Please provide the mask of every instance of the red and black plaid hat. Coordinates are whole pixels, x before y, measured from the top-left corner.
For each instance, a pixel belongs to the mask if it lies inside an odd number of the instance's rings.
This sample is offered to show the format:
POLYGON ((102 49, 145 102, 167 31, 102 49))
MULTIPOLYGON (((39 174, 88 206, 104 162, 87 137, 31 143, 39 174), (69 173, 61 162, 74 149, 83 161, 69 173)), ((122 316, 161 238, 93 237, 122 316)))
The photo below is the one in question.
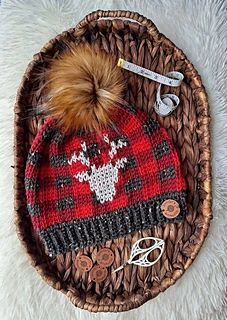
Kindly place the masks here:
POLYGON ((179 156, 166 130, 144 113, 133 108, 129 109, 118 108, 115 114, 115 126, 107 127, 100 132, 86 133, 81 130, 68 134, 56 126, 55 120, 49 117, 41 128, 33 142, 28 156, 25 175, 25 184, 28 210, 34 227, 38 232, 45 245, 49 255, 53 256, 87 246, 101 244, 108 240, 141 230, 168 223, 174 223, 182 221, 186 213, 185 192, 186 188, 185 181, 181 173, 179 156))

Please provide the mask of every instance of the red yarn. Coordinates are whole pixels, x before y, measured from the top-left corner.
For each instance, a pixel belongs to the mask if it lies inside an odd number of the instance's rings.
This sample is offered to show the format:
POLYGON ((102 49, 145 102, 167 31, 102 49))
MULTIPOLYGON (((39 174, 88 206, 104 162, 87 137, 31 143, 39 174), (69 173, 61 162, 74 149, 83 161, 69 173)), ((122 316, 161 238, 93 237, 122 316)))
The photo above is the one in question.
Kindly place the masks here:
POLYGON ((98 215, 116 210, 170 192, 186 190, 185 181, 181 173, 179 156, 166 130, 158 125, 154 120, 150 120, 153 132, 146 132, 146 126, 149 121, 148 116, 139 110, 135 115, 125 110, 119 109, 114 120, 117 129, 107 128, 98 134, 92 133, 80 136, 74 134, 65 136, 59 129, 55 128, 55 121, 49 117, 38 133, 31 147, 25 173, 27 181, 26 195, 29 208, 39 208, 37 213, 31 211, 32 222, 35 229, 40 230, 58 223, 98 215), (108 163, 115 167, 117 159, 135 159, 135 165, 126 169, 130 162, 124 162, 118 170, 118 180, 114 185, 116 192, 113 196, 113 201, 98 202, 96 193, 92 190, 88 181, 80 181, 74 176, 79 173, 91 170, 92 164, 97 170, 108 163), (99 152, 95 149, 93 157, 91 151, 86 153, 90 163, 89 167, 79 161, 68 163, 72 158, 74 151, 78 156, 82 150, 82 145, 85 141, 87 147, 97 145, 99 152), (110 159, 110 144, 104 141, 104 136, 108 136, 110 142, 119 137, 127 138, 127 145, 117 149, 116 153, 110 159), (161 178, 161 172, 165 169, 174 171, 168 179, 161 178), (164 141, 167 145, 167 151, 158 155, 157 149, 164 141), (133 179, 138 183, 134 190, 127 190, 127 183, 133 179), (73 204, 68 200, 64 206, 64 201, 58 203, 59 199, 73 199, 73 204), (57 141, 58 134, 63 136, 64 141, 57 141), (67 163, 61 163, 59 156, 66 159, 67 163), (55 158, 60 160, 59 164, 53 164, 55 158), (51 131, 49 137, 47 131, 51 131), (63 181, 61 187, 61 176, 63 181))

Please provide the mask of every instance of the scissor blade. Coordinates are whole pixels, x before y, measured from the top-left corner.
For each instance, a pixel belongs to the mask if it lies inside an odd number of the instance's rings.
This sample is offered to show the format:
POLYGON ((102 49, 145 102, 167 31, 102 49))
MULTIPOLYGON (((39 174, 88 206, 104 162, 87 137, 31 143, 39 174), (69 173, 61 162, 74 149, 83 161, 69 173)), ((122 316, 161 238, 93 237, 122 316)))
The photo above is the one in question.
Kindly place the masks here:
POLYGON ((125 265, 124 263, 123 265, 122 265, 113 271, 112 273, 115 273, 123 269, 125 265))

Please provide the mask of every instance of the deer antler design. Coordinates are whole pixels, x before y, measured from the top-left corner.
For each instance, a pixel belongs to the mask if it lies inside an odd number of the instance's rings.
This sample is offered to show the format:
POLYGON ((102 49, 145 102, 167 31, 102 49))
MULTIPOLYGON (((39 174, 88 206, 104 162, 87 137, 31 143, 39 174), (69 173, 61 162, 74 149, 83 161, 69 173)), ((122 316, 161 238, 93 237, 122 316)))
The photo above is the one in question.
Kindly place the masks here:
POLYGON ((118 149, 127 146, 127 142, 120 139, 116 142, 114 141, 110 141, 107 134, 103 136, 103 140, 110 145, 111 149, 108 153, 110 157, 108 163, 101 166, 96 167, 96 164, 90 165, 90 160, 88 156, 86 142, 81 143, 82 152, 81 150, 78 155, 74 152, 71 158, 68 162, 71 166, 73 162, 79 162, 87 166, 90 169, 87 171, 83 171, 76 174, 73 176, 80 182, 88 181, 90 186, 91 191, 95 192, 97 199, 101 203, 108 201, 112 201, 116 193, 115 185, 118 181, 118 172, 120 168, 124 168, 125 164, 127 161, 126 157, 119 159, 113 165, 112 160, 118 149))

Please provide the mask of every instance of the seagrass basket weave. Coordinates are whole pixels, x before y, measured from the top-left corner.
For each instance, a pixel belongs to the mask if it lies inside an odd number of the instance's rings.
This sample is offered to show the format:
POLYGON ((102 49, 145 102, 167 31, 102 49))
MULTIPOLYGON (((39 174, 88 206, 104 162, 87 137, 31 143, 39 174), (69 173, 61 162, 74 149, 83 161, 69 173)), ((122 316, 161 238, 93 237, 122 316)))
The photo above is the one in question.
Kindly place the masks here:
MULTIPOLYGON (((126 11, 103 11, 99 10, 88 15, 75 27, 57 36, 46 44, 39 53, 35 54, 33 60, 29 65, 22 80, 18 93, 15 108, 15 220, 19 237, 36 270, 48 284, 64 293, 74 305, 93 312, 102 311, 120 312, 138 307, 148 300, 153 298, 173 284, 189 267, 198 253, 207 234, 212 215, 211 210, 211 161, 209 124, 210 120, 207 97, 199 75, 193 66, 181 50, 176 47, 172 42, 159 32, 153 22, 137 13, 126 11), (108 241, 104 246, 111 248, 115 256, 115 260, 105 281, 99 284, 90 281, 87 273, 79 273, 74 263, 77 252, 69 252, 56 258, 51 258, 47 256, 37 234, 33 230, 26 206, 24 179, 25 165, 29 148, 43 120, 42 116, 36 113, 37 106, 42 103, 42 81, 36 76, 48 67, 50 59, 54 58, 64 49, 64 41, 71 42, 87 42, 112 53, 116 56, 162 74, 175 70, 183 73, 185 77, 180 87, 174 88, 163 86, 162 93, 174 93, 179 96, 181 103, 171 115, 164 118, 158 116, 153 110, 156 90, 159 84, 132 73, 125 72, 128 84, 127 101, 138 108, 142 108, 167 129, 180 153, 183 171, 188 187, 188 196, 187 200, 188 212, 184 222, 177 224, 170 224, 141 232, 135 233, 119 239, 108 241), (160 260, 154 266, 145 268, 130 264, 120 272, 111 275, 111 271, 128 259, 133 244, 140 237, 154 236, 165 240, 165 250, 160 260)), ((90 247, 80 250, 85 254, 89 255, 94 261, 99 247, 90 247)))

